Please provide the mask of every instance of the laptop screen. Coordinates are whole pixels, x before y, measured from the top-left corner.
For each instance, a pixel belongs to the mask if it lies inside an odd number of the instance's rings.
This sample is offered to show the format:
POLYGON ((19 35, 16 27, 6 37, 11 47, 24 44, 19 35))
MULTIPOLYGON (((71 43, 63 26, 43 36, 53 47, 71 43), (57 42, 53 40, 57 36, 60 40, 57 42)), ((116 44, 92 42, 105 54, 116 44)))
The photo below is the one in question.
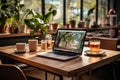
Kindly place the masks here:
POLYGON ((56 37, 54 46, 53 50, 62 51, 75 53, 73 54, 77 53, 75 54, 81 54, 83 49, 85 36, 86 35, 86 31, 78 29, 58 29, 56 37))

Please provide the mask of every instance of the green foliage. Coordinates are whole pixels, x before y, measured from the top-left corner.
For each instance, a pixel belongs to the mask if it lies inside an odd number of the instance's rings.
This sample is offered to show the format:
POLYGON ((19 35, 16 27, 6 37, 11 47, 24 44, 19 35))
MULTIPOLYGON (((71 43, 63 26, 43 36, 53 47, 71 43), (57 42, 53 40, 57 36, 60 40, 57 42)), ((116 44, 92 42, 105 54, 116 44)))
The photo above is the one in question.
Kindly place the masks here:
POLYGON ((48 12, 44 15, 40 15, 42 16, 41 19, 42 20, 43 20, 45 24, 48 24, 51 18, 52 17, 56 15, 57 14, 57 10, 55 10, 53 5, 52 4, 48 10, 48 12))
POLYGON ((86 19, 88 22, 90 20, 90 16, 93 12, 95 8, 94 6, 92 9, 91 7, 88 11, 86 19))
POLYGON ((56 15, 57 11, 56 10, 52 8, 52 5, 49 9, 49 12, 47 14, 43 15, 39 14, 38 12, 31 9, 32 10, 28 9, 26 12, 26 19, 24 21, 28 28, 29 28, 34 31, 31 32, 31 36, 33 36, 35 32, 40 32, 40 34, 42 37, 46 37, 45 36, 48 30, 48 25, 51 18, 51 17, 56 15))
POLYGON ((87 16, 89 16, 92 12, 93 14, 93 12, 95 8, 93 7, 94 8, 90 8, 88 11, 87 16))
POLYGON ((24 5, 25 4, 20 4, 20 1, 18 0, 1 0, 0 3, 0 25, 4 24, 5 25, 7 21, 12 21, 11 20, 10 17, 11 18, 14 18, 15 21, 19 20, 19 16, 20 16, 19 12, 20 10, 24 5), (9 19, 10 19, 10 20, 7 20, 9 19))

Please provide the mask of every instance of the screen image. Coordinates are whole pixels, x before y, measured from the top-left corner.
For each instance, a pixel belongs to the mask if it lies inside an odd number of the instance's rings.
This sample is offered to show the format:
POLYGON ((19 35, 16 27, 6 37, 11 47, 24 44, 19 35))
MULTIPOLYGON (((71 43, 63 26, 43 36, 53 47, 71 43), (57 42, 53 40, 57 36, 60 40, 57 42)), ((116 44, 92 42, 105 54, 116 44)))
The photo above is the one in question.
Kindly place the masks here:
POLYGON ((77 53, 81 53, 83 47, 84 41, 84 39, 86 31, 80 31, 76 30, 78 31, 74 30, 59 30, 56 37, 56 43, 55 41, 54 49, 65 51, 68 51, 77 53))

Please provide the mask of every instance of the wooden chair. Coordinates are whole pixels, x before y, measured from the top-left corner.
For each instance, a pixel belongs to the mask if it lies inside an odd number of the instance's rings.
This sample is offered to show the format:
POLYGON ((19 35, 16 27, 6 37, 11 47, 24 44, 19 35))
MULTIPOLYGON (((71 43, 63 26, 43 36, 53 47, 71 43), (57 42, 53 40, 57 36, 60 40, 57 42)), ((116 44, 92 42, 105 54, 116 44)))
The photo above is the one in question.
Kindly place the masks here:
POLYGON ((8 64, 0 64, 0 80, 41 80, 30 76, 25 76, 24 72, 17 66, 16 65, 8 64))

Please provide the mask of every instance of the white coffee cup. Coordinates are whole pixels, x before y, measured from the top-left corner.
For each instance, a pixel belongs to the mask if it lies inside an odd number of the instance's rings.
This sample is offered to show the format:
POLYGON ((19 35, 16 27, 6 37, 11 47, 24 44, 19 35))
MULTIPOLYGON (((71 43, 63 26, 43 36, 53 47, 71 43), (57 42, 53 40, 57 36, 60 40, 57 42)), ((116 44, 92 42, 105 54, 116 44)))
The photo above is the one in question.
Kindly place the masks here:
POLYGON ((30 39, 29 41, 28 39, 29 51, 32 52, 37 51, 38 44, 38 40, 34 39, 30 39))
POLYGON ((26 43, 16 43, 16 50, 19 51, 25 51, 26 49, 26 43))

